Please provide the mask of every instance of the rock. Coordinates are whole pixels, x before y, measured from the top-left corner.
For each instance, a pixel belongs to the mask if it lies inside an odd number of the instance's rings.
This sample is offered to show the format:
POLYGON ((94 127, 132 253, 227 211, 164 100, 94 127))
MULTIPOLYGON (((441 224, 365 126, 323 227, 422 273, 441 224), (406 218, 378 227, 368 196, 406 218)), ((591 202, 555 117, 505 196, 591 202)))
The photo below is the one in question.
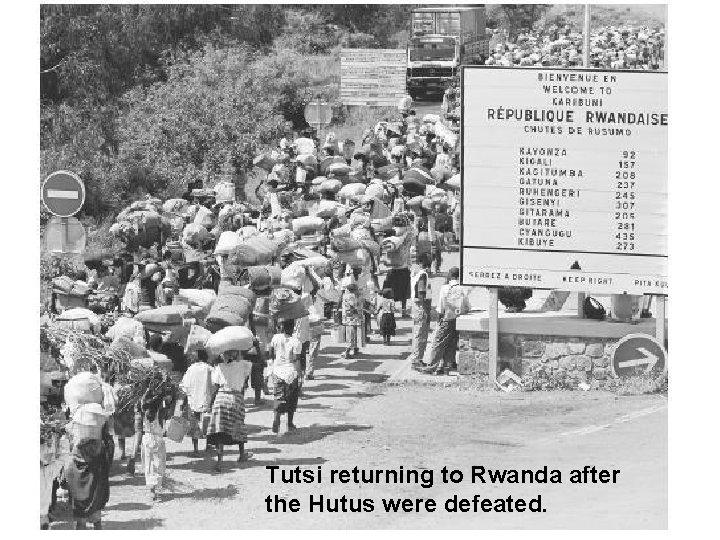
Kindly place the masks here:
POLYGON ((470 347, 475 350, 480 351, 489 351, 489 338, 470 338, 470 347))
POLYGON ((540 341, 524 341, 522 344, 522 357, 539 357, 543 355, 545 348, 545 344, 540 341))
POLYGON ((587 345, 585 352, 587 355, 593 358, 598 358, 603 356, 604 352, 604 345, 601 343, 592 343, 587 345))
POLYGON ((458 374, 470 374, 474 372, 475 362, 474 354, 470 351, 458 351, 457 356, 458 374))
POLYGON ((498 349, 498 356, 504 360, 513 360, 517 355, 517 347, 513 341, 501 338, 498 349))
POLYGON ((559 366, 564 369, 571 370, 576 367, 576 355, 567 355, 559 358, 559 366))
POLYGON ((478 373, 489 374, 489 352, 476 352, 476 370, 478 373))
POLYGON ((522 374, 528 373, 539 364, 539 359, 531 357, 522 357, 522 374))
POLYGON ((586 346, 584 342, 571 342, 567 344, 567 348, 568 354, 581 354, 585 353, 586 346))
POLYGON ((589 355, 582 354, 577 356, 576 361, 576 365, 578 370, 584 371, 584 372, 592 370, 593 362, 589 355))
POLYGON ((546 358, 550 360, 554 360, 563 356, 567 354, 567 348, 565 343, 553 342, 545 345, 545 349, 544 353, 546 358))

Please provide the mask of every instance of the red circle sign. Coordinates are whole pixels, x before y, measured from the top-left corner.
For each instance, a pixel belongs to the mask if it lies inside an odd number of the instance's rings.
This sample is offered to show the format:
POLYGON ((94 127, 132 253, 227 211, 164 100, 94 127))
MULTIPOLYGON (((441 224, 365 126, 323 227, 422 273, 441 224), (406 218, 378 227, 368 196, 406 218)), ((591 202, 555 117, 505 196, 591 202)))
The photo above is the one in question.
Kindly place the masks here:
POLYGON ((663 346, 654 337, 643 334, 630 334, 621 339, 616 346, 612 358, 612 370, 617 377, 623 377, 648 373, 652 371, 664 372, 667 368, 667 354, 663 346))
POLYGON ((57 171, 48 176, 42 184, 41 193, 43 203, 47 210, 56 216, 61 217, 69 217, 74 215, 82 208, 85 198, 85 191, 84 184, 80 178, 74 173, 66 171, 57 171))

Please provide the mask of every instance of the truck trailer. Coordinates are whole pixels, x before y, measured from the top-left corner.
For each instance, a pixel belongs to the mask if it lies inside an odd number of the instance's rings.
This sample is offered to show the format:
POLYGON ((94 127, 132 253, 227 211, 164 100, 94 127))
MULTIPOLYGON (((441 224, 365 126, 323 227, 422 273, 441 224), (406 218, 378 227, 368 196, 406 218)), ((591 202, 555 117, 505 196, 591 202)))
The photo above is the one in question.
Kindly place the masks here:
POLYGON ((436 7, 426 7, 413 9, 411 13, 411 34, 407 46, 407 92, 414 99, 421 95, 442 93, 455 78, 459 76, 461 65, 481 64, 489 55, 488 39, 486 33, 486 16, 485 7, 456 7, 445 5, 436 7))

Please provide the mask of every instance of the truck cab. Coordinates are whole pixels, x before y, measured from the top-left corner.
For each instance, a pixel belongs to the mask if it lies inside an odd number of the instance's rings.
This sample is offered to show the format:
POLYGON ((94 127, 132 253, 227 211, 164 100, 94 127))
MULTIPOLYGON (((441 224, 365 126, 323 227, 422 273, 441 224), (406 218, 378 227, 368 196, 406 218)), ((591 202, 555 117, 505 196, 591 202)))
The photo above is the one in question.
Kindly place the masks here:
POLYGON ((407 55, 408 60, 407 67, 407 90, 409 95, 414 98, 423 93, 442 93, 453 79, 459 74, 460 62, 460 46, 457 39, 453 36, 431 35, 413 36, 408 42, 407 55))
POLYGON ((422 94, 441 94, 460 73, 461 65, 481 63, 488 53, 488 41, 485 35, 485 7, 457 7, 445 6, 417 8, 412 11, 412 32, 407 44, 407 92, 414 98, 422 94))

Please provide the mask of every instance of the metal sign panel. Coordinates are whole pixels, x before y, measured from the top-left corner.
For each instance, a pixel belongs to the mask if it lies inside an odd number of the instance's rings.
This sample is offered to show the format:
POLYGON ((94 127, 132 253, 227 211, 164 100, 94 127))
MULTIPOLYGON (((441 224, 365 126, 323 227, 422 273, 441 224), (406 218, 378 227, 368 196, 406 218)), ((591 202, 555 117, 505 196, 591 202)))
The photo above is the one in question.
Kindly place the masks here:
POLYGON ((406 51, 402 49, 341 49, 341 77, 340 100, 344 105, 389 106, 395 106, 406 93, 406 74, 407 64, 406 51))
POLYGON ((665 372, 667 368, 667 354, 662 344, 657 341, 654 337, 642 334, 630 334, 621 339, 617 344, 613 352, 611 364, 613 372, 617 377, 624 377, 649 373, 653 371, 665 372))
POLYGON ((54 217, 47 223, 45 234, 46 248, 48 252, 55 254, 82 254, 86 246, 86 233, 84 227, 80 221, 72 217, 68 218, 54 217))
POLYGON ((462 93, 462 283, 467 285, 514 286, 611 294, 668 294, 667 273, 667 73, 640 71, 606 71, 539 68, 472 67, 463 68, 462 93))
POLYGON ((41 193, 43 203, 49 212, 58 217, 69 217, 75 214, 82 208, 85 198, 85 191, 84 184, 80 177, 74 173, 66 171, 57 171, 48 176, 42 184, 41 193))

